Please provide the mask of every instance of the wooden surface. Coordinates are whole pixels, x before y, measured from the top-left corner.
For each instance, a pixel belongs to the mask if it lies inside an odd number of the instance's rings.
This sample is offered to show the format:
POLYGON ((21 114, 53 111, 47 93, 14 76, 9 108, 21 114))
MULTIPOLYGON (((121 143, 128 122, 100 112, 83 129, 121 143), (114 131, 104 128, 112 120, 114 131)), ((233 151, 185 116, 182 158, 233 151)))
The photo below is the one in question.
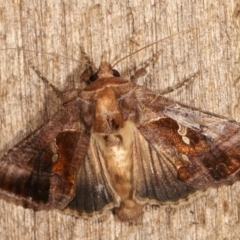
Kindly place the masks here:
MULTIPOLYGON (((132 56, 119 63, 116 67, 122 76, 129 77, 136 70, 148 64, 146 77, 139 79, 139 83, 159 93, 184 81, 187 83, 167 95, 174 100, 240 121, 239 95, 240 91, 240 5, 237 0, 182 1, 160 0, 145 1, 139 0, 118 2, 109 0, 100 1, 86 0, 78 0, 8 1, 0 0, 0 39, 1 49, 14 48, 18 49, 0 50, 0 130, 1 134, 0 143, 1 154, 43 123, 48 120, 57 108, 58 101, 51 89, 35 74, 31 67, 33 65, 60 90, 83 86, 78 77, 84 68, 83 50, 97 68, 102 59, 112 63, 144 46, 164 38, 168 38, 132 56), (60 54, 65 57, 59 57, 46 54, 48 52, 60 54), (36 52, 21 51, 22 47, 36 52), (66 57, 82 61, 78 62, 66 58, 66 57)), ((120 223, 110 212, 100 218, 84 220, 57 211, 43 212, 34 212, 0 200, 0 231, 1 239, 133 239, 240 239, 240 182, 232 185, 210 190, 190 200, 183 205, 155 207, 147 206, 144 215, 139 224, 120 223)))

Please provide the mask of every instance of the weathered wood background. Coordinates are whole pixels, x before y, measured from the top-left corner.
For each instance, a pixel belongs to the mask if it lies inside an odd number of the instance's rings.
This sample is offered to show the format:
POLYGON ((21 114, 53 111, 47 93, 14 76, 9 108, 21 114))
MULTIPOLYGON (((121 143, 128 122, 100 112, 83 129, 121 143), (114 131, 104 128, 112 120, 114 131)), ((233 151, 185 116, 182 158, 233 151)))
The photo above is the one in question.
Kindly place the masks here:
MULTIPOLYGON (((235 119, 240 121, 240 107, 239 103, 240 83, 240 4, 238 0, 194 0, 181 0, 177 1, 165 0, 154 0, 150 1, 140 0, 129 1, 97 0, 48 0, 36 1, 18 0, 8 1, 0 0, 0 49, 19 48, 0 51, 0 118, 1 129, 0 148, 2 154, 25 136, 49 119, 57 108, 57 99, 52 91, 36 74, 31 68, 32 64, 53 84, 61 89, 84 86, 79 80, 79 74, 84 70, 84 63, 71 60, 66 57, 84 61, 83 50, 97 68, 102 59, 112 63, 128 54, 159 39, 168 38, 124 60, 115 67, 127 78, 136 70, 148 64, 146 76, 138 82, 158 93, 189 79, 185 84, 168 95, 171 99, 196 107, 235 119), (59 57, 46 54, 48 52, 60 54, 65 57, 59 57), (22 51, 22 48, 36 51, 32 52, 22 51)), ((43 212, 34 212, 0 200, 0 239, 7 239, 125 239, 240 239, 240 182, 232 185, 210 190, 196 198, 190 200, 183 205, 156 207, 147 206, 145 213, 139 224, 120 223, 110 212, 100 218, 86 220, 67 215, 57 211, 43 212)))

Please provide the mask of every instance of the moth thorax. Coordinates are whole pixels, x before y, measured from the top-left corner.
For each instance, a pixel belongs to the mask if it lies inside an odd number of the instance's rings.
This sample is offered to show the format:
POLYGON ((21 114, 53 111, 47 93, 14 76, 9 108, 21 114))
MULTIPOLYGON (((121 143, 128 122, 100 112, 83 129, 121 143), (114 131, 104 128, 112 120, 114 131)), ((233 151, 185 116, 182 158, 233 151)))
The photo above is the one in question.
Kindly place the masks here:
POLYGON ((98 93, 95 112, 95 119, 93 129, 94 132, 106 135, 111 134, 115 132, 119 129, 123 127, 123 117, 121 112, 119 108, 118 101, 116 97, 115 92, 110 88, 106 87, 98 93))

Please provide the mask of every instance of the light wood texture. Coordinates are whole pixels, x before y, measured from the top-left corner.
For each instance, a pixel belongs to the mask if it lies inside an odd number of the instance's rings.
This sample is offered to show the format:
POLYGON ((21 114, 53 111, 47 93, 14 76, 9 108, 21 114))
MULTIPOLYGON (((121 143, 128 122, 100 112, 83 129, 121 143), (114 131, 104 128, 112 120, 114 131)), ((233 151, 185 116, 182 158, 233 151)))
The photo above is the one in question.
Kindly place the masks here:
MULTIPOLYGON (((136 70, 148 64, 146 77, 140 78, 138 82, 158 93, 183 81, 190 78, 185 85, 172 92, 168 97, 186 104, 235 119, 240 120, 239 94, 240 90, 240 6, 237 0, 182 1, 160 0, 145 1, 141 0, 128 1, 58 0, 29 1, 25 0, 13 1, 0 0, 0 49, 19 48, 19 50, 0 50, 0 130, 1 134, 0 143, 1 154, 10 148, 25 136, 49 119, 57 108, 57 99, 52 91, 35 73, 31 68, 32 64, 53 84, 63 90, 84 85, 78 81, 78 75, 84 70, 84 64, 64 57, 82 61, 81 48, 97 67, 103 59, 112 63, 144 46, 161 39, 168 38, 122 61, 115 67, 123 76, 128 77, 136 70), (65 57, 50 56, 47 52, 60 54, 65 57), (21 47, 35 52, 21 51, 21 47)), ((36 212, 0 200, 0 239, 95 239, 186 239, 238 239, 240 235, 240 199, 240 183, 211 190, 192 199, 183 205, 156 207, 147 206, 145 213, 139 224, 120 223, 110 212, 100 218, 86 220, 67 215, 57 211, 36 212)))

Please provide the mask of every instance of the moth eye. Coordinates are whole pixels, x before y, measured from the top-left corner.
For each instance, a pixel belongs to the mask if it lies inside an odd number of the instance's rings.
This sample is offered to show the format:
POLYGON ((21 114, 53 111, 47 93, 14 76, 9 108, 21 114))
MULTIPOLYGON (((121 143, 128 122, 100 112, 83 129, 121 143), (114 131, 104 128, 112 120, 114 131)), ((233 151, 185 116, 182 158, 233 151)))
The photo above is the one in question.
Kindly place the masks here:
POLYGON ((119 126, 113 118, 111 121, 111 123, 112 129, 116 130, 120 127, 119 126))
POLYGON ((93 82, 97 80, 98 78, 98 74, 96 73, 92 75, 91 75, 89 80, 91 81, 89 82, 93 82))
POLYGON ((116 77, 120 77, 120 75, 118 71, 114 69, 112 69, 113 73, 113 76, 116 77))

